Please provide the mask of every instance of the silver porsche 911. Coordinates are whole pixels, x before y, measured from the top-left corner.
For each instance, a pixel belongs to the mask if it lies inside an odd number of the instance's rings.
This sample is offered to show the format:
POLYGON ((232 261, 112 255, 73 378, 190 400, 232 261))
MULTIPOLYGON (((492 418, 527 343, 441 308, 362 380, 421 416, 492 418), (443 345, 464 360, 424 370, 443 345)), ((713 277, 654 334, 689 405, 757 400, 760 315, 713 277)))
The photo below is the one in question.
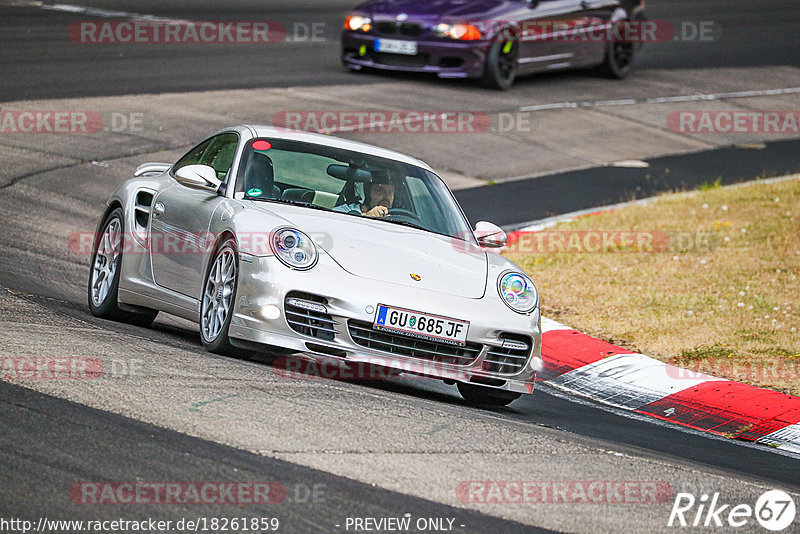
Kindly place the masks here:
POLYGON ((88 289, 89 309, 99 317, 149 326, 160 310, 199 323, 203 346, 214 353, 232 353, 237 347, 275 353, 297 353, 454 382, 468 403, 503 406, 533 389, 535 375, 541 366, 541 324, 537 289, 525 273, 513 263, 488 249, 505 245, 506 233, 490 223, 478 222, 473 231, 445 183, 424 163, 402 154, 338 138, 259 126, 237 126, 216 132, 173 163, 144 163, 111 194, 94 238, 88 289))

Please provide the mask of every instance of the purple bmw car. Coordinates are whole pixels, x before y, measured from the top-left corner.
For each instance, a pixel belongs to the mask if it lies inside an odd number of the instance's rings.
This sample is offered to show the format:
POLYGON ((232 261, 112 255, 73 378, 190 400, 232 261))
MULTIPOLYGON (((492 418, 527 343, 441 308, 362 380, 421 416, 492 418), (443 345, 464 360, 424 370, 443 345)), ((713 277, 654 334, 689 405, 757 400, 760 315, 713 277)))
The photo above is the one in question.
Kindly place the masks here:
POLYGON ((634 53, 648 36, 644 13, 645 0, 371 0, 357 6, 346 19, 342 40, 342 62, 350 69, 375 68, 387 70, 434 73, 443 78, 479 78, 487 86, 502 89, 510 87, 517 76, 531 73, 564 68, 598 67, 609 76, 623 78, 631 69, 634 53))

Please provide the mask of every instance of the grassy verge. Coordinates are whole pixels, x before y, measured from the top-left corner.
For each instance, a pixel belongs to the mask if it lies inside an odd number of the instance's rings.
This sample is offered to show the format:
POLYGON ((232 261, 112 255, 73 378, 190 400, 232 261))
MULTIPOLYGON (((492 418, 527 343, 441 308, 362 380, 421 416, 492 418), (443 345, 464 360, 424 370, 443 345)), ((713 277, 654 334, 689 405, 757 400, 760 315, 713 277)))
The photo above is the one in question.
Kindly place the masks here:
POLYGON ((687 368, 800 396, 800 191, 800 177, 773 183, 756 183, 728 189, 712 183, 694 192, 663 195, 646 205, 635 205, 579 219, 523 238, 504 253, 529 273, 539 289, 544 315, 599 338, 687 368))

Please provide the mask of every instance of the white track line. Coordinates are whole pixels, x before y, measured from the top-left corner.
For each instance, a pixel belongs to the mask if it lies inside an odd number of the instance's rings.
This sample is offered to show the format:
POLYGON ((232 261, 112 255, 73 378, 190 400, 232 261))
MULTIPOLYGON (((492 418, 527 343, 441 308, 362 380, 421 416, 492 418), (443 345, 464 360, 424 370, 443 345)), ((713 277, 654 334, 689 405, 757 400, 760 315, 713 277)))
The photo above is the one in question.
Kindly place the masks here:
POLYGON ((572 101, 523 106, 517 110, 521 112, 532 112, 552 109, 571 108, 584 108, 644 104, 701 101, 710 101, 740 98, 787 95, 800 93, 800 87, 783 88, 714 93, 701 93, 689 95, 680 95, 660 97, 654 97, 643 99, 606 100, 590 101, 572 101))
POLYGON ((123 11, 115 11, 85 6, 66 4, 48 4, 34 0, 17 0, 7 3, 12 6, 37 8, 50 11, 57 11, 91 16, 103 18, 117 18, 133 20, 161 22, 184 23, 189 21, 159 17, 152 15, 135 13, 123 11))
MULTIPOLYGON (((559 102, 518 107, 518 112, 530 112, 570 108, 585 108, 623 106, 642 104, 699 101, 709 101, 739 98, 793 94, 800 93, 800 87, 791 87, 775 89, 738 91, 732 92, 669 96, 663 97, 655 97, 644 99, 622 99, 610 100, 559 102)), ((409 117, 401 120, 389 120, 373 122, 366 125, 344 126, 319 130, 318 133, 329 134, 338 133, 357 132, 365 128, 383 128, 401 124, 410 124, 424 121, 426 119, 419 117, 409 117)), ((450 113, 441 113, 437 116, 446 117, 450 113)))

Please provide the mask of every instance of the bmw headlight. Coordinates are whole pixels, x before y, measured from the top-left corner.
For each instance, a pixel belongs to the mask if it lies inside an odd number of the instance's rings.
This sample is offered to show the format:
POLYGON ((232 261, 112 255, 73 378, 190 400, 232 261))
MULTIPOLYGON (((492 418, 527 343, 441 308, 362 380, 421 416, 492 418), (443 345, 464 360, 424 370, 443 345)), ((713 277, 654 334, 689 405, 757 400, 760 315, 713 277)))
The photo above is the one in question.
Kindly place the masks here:
POLYGON ((362 31, 367 32, 371 29, 371 25, 372 21, 369 17, 357 14, 352 14, 347 16, 345 23, 345 29, 353 31, 362 31))
POLYGON ((434 34, 440 37, 447 37, 459 40, 479 40, 483 37, 481 31, 477 26, 470 24, 455 24, 439 23, 433 27, 434 34))
POLYGON ((274 231, 270 244, 273 252, 280 261, 292 269, 305 270, 312 268, 316 264, 318 257, 317 249, 313 241, 305 233, 293 228, 282 228, 274 231))
POLYGON ((533 283, 528 276, 522 273, 512 271, 504 273, 498 280, 498 291, 501 298, 512 310, 521 313, 527 313, 535 309, 538 304, 538 293, 533 283))

